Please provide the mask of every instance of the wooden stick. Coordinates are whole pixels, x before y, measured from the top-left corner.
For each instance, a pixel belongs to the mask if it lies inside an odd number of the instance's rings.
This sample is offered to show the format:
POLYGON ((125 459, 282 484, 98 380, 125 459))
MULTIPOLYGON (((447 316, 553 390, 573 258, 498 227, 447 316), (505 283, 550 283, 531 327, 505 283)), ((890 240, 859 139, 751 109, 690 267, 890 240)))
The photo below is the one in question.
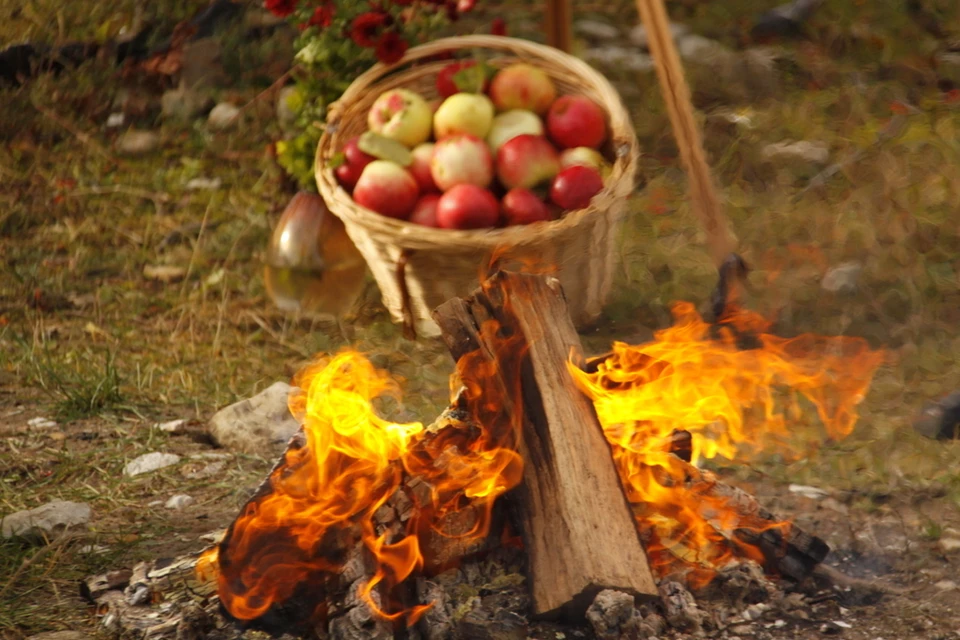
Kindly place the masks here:
POLYGON ((553 47, 567 53, 571 52, 573 38, 572 25, 573 14, 572 9, 572 0, 548 0, 546 4, 546 25, 547 43, 553 47))
POLYGON ((477 386, 492 371, 500 388, 496 398, 486 396, 483 401, 501 416, 523 416, 517 448, 524 461, 523 482, 517 493, 528 562, 534 613, 543 617, 580 617, 601 589, 612 588, 654 598, 657 592, 638 533, 617 476, 610 451, 591 403, 577 388, 565 365, 571 351, 582 349, 556 278, 498 272, 468 299, 453 299, 433 312, 447 346, 458 361, 469 358, 458 370, 466 386, 477 386), (476 370, 485 372, 471 381, 476 370))
POLYGON ((707 247, 717 266, 734 250, 736 243, 722 209, 709 166, 706 160, 701 134, 695 118, 689 90, 670 28, 668 16, 662 0, 636 0, 637 7, 648 34, 649 49, 654 60, 656 71, 672 128, 689 181, 692 208, 705 228, 707 247))

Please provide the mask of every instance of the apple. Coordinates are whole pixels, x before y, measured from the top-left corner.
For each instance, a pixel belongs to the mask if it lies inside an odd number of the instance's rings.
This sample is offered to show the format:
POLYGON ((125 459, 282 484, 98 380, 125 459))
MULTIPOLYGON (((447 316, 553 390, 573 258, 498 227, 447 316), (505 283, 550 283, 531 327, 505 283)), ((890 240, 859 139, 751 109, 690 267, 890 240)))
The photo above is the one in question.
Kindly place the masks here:
POLYGON ((602 155, 595 149, 588 147, 575 147, 561 151, 560 156, 561 168, 566 168, 570 166, 580 165, 593 168, 600 172, 601 176, 606 177, 611 172, 611 166, 602 155))
MULTIPOLYGON (((436 80, 436 88, 440 96, 446 98, 462 91, 457 85, 456 76, 459 72, 465 69, 476 66, 477 62, 473 60, 469 60, 450 63, 439 71, 436 80)), ((485 80, 480 91, 485 93, 489 83, 485 80)))
POLYGON ((421 193, 437 192, 439 189, 433 179, 431 172, 431 161, 435 148, 435 144, 427 142, 417 146, 412 152, 412 159, 409 169, 420 187, 421 193))
POLYGON ((490 191, 481 187, 471 184, 460 184, 454 186, 442 195, 437 204, 436 214, 438 227, 448 229, 475 229, 491 227, 495 226, 499 220, 499 203, 490 191))
POLYGON ((509 191, 503 198, 501 202, 503 217, 507 225, 523 225, 541 221, 548 221, 554 219, 547 206, 538 196, 528 189, 517 187, 509 191))
POLYGON ((360 205, 390 218, 406 219, 412 211, 419 197, 419 188, 411 173, 396 163, 384 160, 375 160, 365 167, 353 191, 353 199, 360 205))
POLYGON ((603 180, 600 174, 596 169, 580 165, 576 165, 564 169, 556 175, 550 187, 549 196, 551 201, 564 209, 581 209, 587 207, 592 199, 603 187, 603 180))
POLYGON ((515 109, 500 114, 494 117, 490 131, 487 136, 487 143, 495 154, 500 146, 511 138, 524 134, 543 135, 544 127, 540 117, 531 111, 520 109, 515 109))
POLYGON ((432 122, 430 105, 419 95, 406 89, 394 89, 385 92, 376 99, 368 114, 368 126, 370 130, 397 141, 411 148, 427 140, 431 134, 432 122))
POLYGON ((433 121, 433 128, 436 139, 441 139, 450 135, 459 134, 468 134, 483 138, 489 133, 494 117, 494 107, 489 98, 482 94, 464 93, 457 93, 445 99, 436 112, 433 121))
POLYGON ((522 109, 529 110, 541 115, 547 112, 556 97, 556 89, 553 82, 545 72, 531 65, 523 63, 517 63, 504 68, 495 75, 490 83, 489 94, 498 111, 507 111, 513 109, 522 109))
POLYGON ((481 187, 486 187, 493 181, 493 160, 487 145, 477 137, 466 134, 458 134, 443 139, 436 143, 430 166, 432 178, 439 189, 444 192, 459 184, 471 184, 481 187))
POLYGON ((432 193, 421 196, 415 205, 412 213, 409 218, 409 222, 429 227, 438 227, 437 216, 437 206, 441 196, 438 194, 432 193))
POLYGON ((522 134, 511 139, 500 146, 496 158, 497 175, 501 183, 508 189, 519 187, 532 188, 553 178, 560 170, 559 156, 556 150, 545 137, 529 134, 522 134))
POLYGON ((546 121, 549 137, 561 148, 585 147, 598 148, 606 138, 606 125, 604 112, 595 102, 583 96, 567 95, 559 98, 550 106, 546 121))
POLYGON ((345 189, 352 192, 356 185, 365 166, 355 165, 345 162, 336 168, 334 172, 339 184, 345 189))
POLYGON ((359 143, 360 137, 358 136, 347 141, 343 148, 346 164, 358 166, 362 169, 365 166, 376 159, 376 158, 366 153, 360 149, 359 143))

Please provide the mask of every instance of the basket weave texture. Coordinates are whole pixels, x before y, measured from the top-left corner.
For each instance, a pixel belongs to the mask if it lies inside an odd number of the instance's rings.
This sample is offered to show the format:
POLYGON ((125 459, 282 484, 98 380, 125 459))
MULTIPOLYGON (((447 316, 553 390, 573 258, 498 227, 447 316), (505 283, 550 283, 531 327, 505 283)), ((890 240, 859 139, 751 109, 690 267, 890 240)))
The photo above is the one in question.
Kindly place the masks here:
POLYGON ((419 335, 436 336, 440 331, 431 318, 431 311, 450 298, 466 296, 477 286, 482 274, 495 258, 503 268, 516 261, 529 270, 552 271, 562 284, 572 318, 578 326, 586 326, 598 318, 610 292, 618 252, 616 243, 623 221, 628 196, 634 191, 638 146, 630 118, 617 92, 603 76, 581 60, 555 49, 524 40, 499 36, 475 35, 442 39, 410 49, 402 60, 393 65, 378 64, 357 78, 328 112, 328 125, 318 145, 315 167, 319 192, 332 212, 343 221, 348 234, 363 255, 381 291, 383 302, 395 320, 414 327, 419 335), (554 81, 559 95, 574 94, 587 96, 607 111, 609 139, 603 152, 614 160, 612 171, 588 208, 567 212, 558 221, 488 230, 448 230, 431 228, 383 216, 357 204, 337 182, 330 162, 347 141, 367 130, 367 112, 381 92, 396 88, 407 88, 430 100, 436 97, 435 78, 450 61, 433 59, 439 54, 478 50, 490 66, 501 68, 520 61, 541 68, 554 81))

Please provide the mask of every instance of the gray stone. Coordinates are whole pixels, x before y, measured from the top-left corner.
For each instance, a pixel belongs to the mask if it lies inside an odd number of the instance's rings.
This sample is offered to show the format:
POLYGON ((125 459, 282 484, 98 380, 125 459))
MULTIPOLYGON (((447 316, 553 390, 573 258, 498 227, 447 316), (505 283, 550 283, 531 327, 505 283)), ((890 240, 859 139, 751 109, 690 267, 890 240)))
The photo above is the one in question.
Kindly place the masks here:
POLYGON ((177 464, 180 460, 180 456, 175 454, 158 452, 151 452, 140 456, 129 462, 124 468, 125 475, 133 477, 142 474, 152 472, 170 466, 177 464))
POLYGON ((165 508, 175 510, 181 510, 195 503, 195 500, 192 496, 184 494, 179 494, 173 496, 167 500, 165 504, 164 503, 165 508))
POLYGON ((681 58, 694 62, 708 63, 720 56, 725 56, 735 55, 732 51, 717 41, 695 34, 687 34, 677 39, 677 50, 681 58))
POLYGON ((958 588, 958 584, 952 580, 941 580, 934 584, 933 586, 939 590, 946 591, 955 590, 958 588))
POLYGON ((829 160, 829 149, 825 143, 805 141, 785 141, 769 144, 763 148, 761 154, 764 160, 789 164, 795 164, 809 166, 824 166, 829 160))
POLYGON ((857 288, 858 282, 862 269, 862 265, 854 261, 843 263, 829 269, 824 276, 821 282, 821 287, 825 290, 832 293, 853 293, 857 288))
POLYGON ((181 84, 178 88, 165 91, 161 98, 161 112, 164 118, 183 121, 192 120, 210 109, 213 103, 212 98, 196 90, 181 84))
POLYGON ((223 130, 236 125, 239 120, 240 110, 237 106, 227 102, 223 102, 216 105, 210 112, 207 123, 210 128, 218 130, 223 130))
POLYGON ((135 156, 148 154, 156 150, 160 144, 160 138, 156 133, 149 131, 135 130, 131 129, 122 134, 117 142, 117 151, 125 155, 135 156))
POLYGON ((221 410, 211 418, 209 425, 210 434, 218 445, 231 450, 253 454, 272 453, 282 451, 290 437, 299 429, 299 423, 292 415, 288 407, 288 398, 294 388, 284 382, 277 382, 254 397, 236 403, 221 410))
POLYGON ((194 178, 188 181, 184 187, 188 190, 216 190, 220 189, 222 185, 222 181, 219 177, 211 178, 200 177, 198 178, 194 178))
POLYGON ((623 628, 634 617, 634 597, 629 594, 622 592, 608 589, 599 592, 586 612, 586 618, 593 628, 598 640, 617 640, 621 637, 623 628))
POLYGON ((183 428, 187 424, 187 419, 179 419, 161 423, 157 423, 153 426, 164 432, 172 434, 177 434, 182 432, 183 428))
POLYGON ((647 54, 628 47, 610 45, 588 49, 583 55, 584 59, 592 64, 619 70, 640 72, 653 70, 654 66, 652 58, 647 54))
POLYGON ((301 100, 299 92, 296 86, 291 85, 282 88, 278 94, 276 107, 276 111, 279 124, 283 127, 289 127, 294 124, 298 111, 298 106, 301 100))
MULTIPOLYGON (((632 44, 645 50, 649 50, 649 40, 644 24, 638 24, 629 32, 629 39, 632 44)), ((670 22, 670 29, 675 42, 681 37, 685 36, 690 33, 689 27, 683 24, 670 22)))
POLYGON ((951 553, 960 550, 960 539, 947 537, 949 538, 941 538, 938 542, 938 546, 941 551, 945 553, 951 553))
POLYGON ((91 509, 88 504, 65 501, 53 501, 31 510, 18 512, 2 517, 0 528, 3 538, 19 537, 33 539, 53 538, 68 529, 84 527, 89 521, 91 517, 91 509))
POLYGON ((615 26, 601 21, 584 19, 575 22, 573 26, 576 33, 590 39, 600 41, 614 40, 620 37, 621 33, 619 29, 615 26))
POLYGON ((27 424, 32 429, 49 429, 57 426, 56 422, 44 417, 35 417, 37 418, 30 419, 27 424))
POLYGON ((25 640, 93 640, 92 636, 78 631, 64 630, 66 631, 60 631, 44 632, 30 636, 25 640))

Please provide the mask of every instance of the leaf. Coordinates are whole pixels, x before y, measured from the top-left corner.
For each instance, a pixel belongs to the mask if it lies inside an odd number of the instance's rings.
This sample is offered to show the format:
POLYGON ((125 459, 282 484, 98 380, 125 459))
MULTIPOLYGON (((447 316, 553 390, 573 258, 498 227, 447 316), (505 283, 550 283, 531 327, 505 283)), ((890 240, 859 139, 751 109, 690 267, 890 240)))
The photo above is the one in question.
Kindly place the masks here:
POLYGON ((344 152, 338 152, 328 161, 327 165, 332 169, 336 169, 346 163, 346 159, 344 152))
POLYGON ((182 267, 171 265, 146 265, 143 270, 143 274, 147 279, 160 281, 165 283, 169 283, 184 279, 187 270, 182 267))

